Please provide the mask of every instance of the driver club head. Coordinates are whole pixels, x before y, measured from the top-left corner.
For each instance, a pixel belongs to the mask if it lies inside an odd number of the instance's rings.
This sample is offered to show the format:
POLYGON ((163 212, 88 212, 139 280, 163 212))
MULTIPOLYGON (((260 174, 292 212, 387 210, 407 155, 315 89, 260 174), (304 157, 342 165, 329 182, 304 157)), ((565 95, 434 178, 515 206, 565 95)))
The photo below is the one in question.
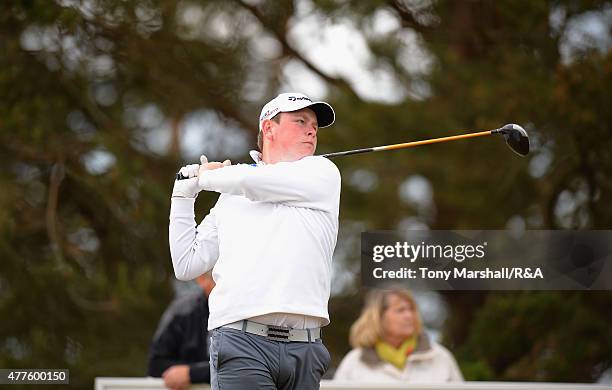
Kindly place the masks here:
POLYGON ((528 135, 524 128, 516 124, 507 124, 500 128, 495 131, 503 135, 509 147, 516 153, 522 156, 526 156, 529 152, 530 148, 529 139, 528 135))

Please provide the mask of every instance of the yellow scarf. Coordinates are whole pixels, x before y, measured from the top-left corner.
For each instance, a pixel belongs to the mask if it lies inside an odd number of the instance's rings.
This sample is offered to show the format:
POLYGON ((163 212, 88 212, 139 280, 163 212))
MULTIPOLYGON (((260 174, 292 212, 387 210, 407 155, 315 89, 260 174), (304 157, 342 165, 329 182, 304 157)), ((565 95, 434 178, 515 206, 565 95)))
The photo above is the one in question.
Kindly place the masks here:
POLYGON ((378 355, 381 359, 390 363, 397 367, 398 369, 403 370, 408 357, 414 350, 416 346, 417 338, 414 336, 405 340, 397 349, 385 342, 380 340, 376 343, 375 348, 378 355))

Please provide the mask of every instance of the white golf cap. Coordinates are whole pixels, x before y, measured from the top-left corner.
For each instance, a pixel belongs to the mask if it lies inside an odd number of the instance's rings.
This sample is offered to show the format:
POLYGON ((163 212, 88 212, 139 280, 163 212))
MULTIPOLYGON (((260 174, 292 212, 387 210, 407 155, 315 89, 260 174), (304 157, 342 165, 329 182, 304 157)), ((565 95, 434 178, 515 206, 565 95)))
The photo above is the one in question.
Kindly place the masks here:
POLYGON ((262 131, 262 122, 267 119, 270 119, 281 112, 290 112, 299 110, 305 108, 311 109, 316 115, 319 128, 327 127, 334 123, 335 119, 335 114, 333 109, 327 102, 314 102, 308 97, 301 93, 294 92, 290 93, 282 93, 267 103, 262 109, 259 120, 259 130, 262 131))

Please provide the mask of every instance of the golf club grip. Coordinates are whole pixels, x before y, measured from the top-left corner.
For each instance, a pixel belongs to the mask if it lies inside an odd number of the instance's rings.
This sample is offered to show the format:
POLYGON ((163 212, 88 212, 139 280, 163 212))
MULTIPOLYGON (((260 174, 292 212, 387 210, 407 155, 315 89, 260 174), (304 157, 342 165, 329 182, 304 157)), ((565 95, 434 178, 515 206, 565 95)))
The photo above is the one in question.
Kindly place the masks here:
POLYGON ((187 177, 182 175, 182 173, 178 172, 177 172, 176 176, 176 180, 184 180, 189 178, 187 177))

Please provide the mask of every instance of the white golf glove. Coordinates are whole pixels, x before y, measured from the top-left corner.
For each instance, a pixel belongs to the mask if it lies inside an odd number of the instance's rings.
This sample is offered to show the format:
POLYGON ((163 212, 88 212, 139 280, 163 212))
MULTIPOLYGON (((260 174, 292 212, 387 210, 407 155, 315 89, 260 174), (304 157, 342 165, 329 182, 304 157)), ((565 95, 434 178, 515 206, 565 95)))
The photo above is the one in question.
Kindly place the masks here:
MULTIPOLYGON (((201 190, 200 186, 198 184, 198 174, 200 166, 199 164, 191 164, 183 167, 178 172, 188 179, 179 180, 175 180, 172 197, 195 198, 201 190)), ((202 155, 200 159, 201 165, 208 163, 207 156, 202 155)))

